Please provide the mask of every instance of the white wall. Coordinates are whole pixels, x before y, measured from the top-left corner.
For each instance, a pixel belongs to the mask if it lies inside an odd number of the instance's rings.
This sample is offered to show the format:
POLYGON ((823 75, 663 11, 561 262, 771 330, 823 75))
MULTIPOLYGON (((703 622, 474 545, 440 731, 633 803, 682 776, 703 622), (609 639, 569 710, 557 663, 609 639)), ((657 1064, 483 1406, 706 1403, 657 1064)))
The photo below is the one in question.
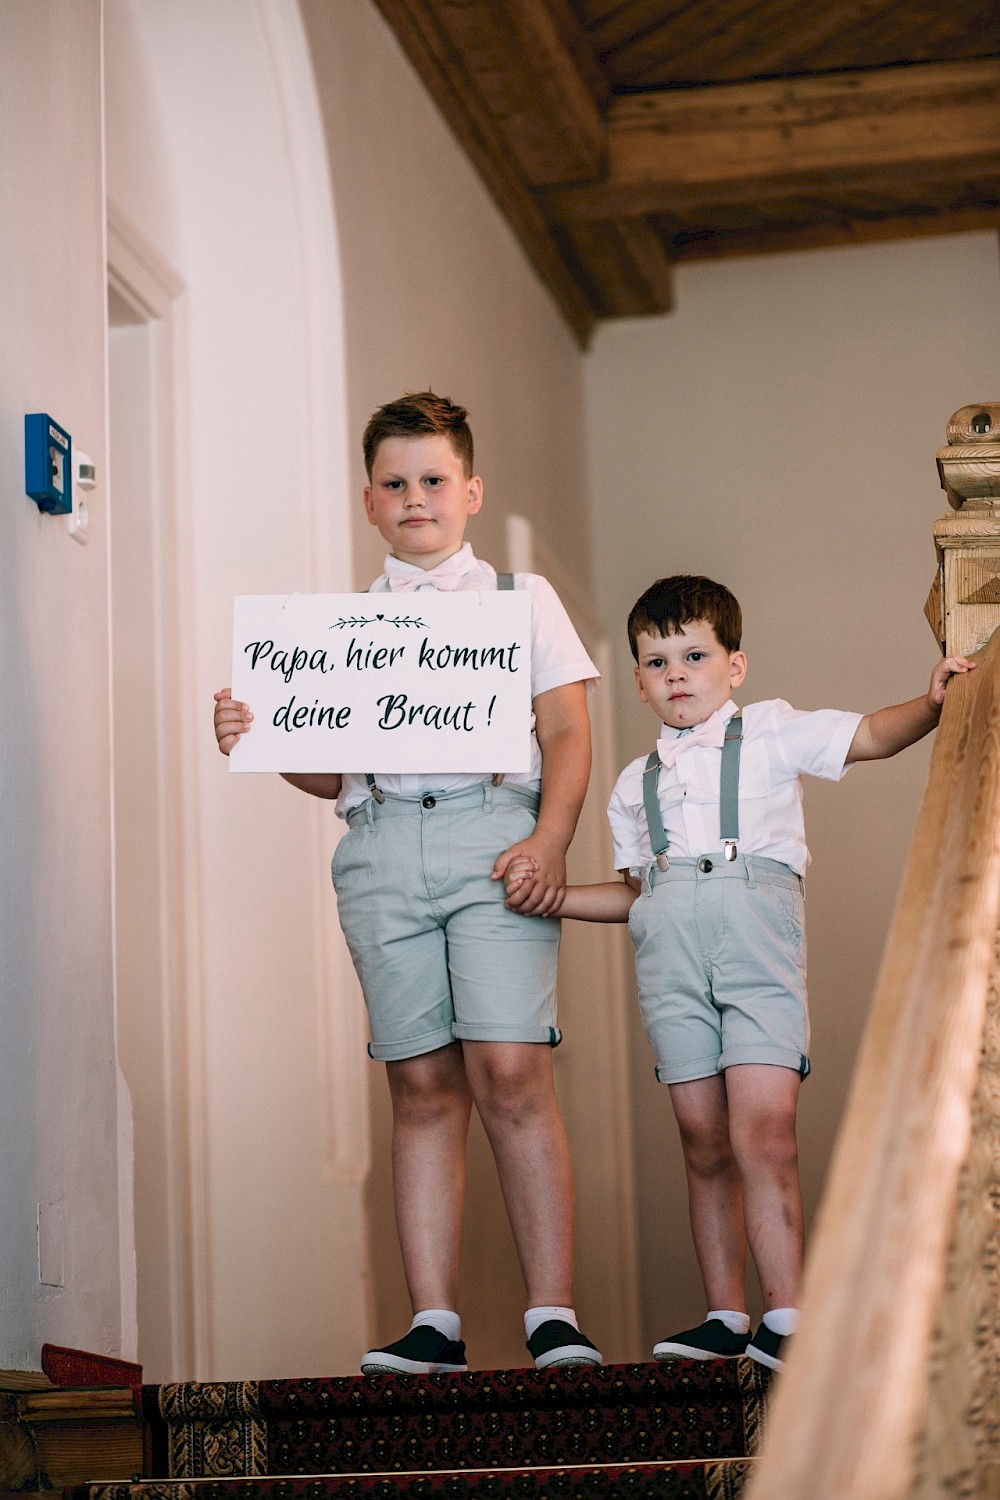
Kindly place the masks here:
MULTIPOLYGON (((502 567, 507 561, 505 520, 512 511, 529 517, 542 544, 558 556, 585 596, 590 580, 581 353, 501 216, 373 4, 300 0, 317 74, 341 233, 345 296, 352 489, 359 523, 355 536, 355 582, 363 588, 379 570, 385 549, 376 531, 362 522, 360 433, 374 408, 404 391, 432 387, 468 406, 476 441, 476 464, 485 481, 485 506, 468 533, 476 549, 502 567)), ((522 1284, 493 1166, 481 1135, 474 1126, 462 1274, 463 1328, 473 1363, 482 1366, 523 1363, 522 1284)), ((410 1318, 393 1227, 388 1161, 388 1110, 383 1070, 372 1066, 374 1164, 369 1199, 376 1334, 381 1340, 398 1337, 410 1318)), ((622 1332, 601 1322, 603 1308, 587 1304, 585 1292, 579 1309, 594 1337, 622 1351, 622 1332)), ((581 1260, 601 1249, 581 1243, 581 1260)))
POLYGON ((112 994, 110 797, 105 489, 104 275, 99 0, 67 7, 56 0, 2 0, 0 191, 5 208, 0 225, 0 500, 0 702, 3 706, 4 750, 0 765, 0 840, 3 846, 0 956, 0 1367, 36 1367, 44 1340, 111 1352, 119 1347, 121 1319, 117 1185, 117 1095, 112 994), (100 482, 92 497, 93 536, 86 548, 69 539, 64 519, 43 516, 24 493, 23 415, 42 410, 50 413, 95 460, 100 482), (48 1213, 51 1254, 62 1263, 61 1287, 39 1285, 35 1219, 39 1202, 48 1213))
POLYGON ((360 1028, 359 1005, 345 955, 337 943, 326 867, 333 835, 325 809, 269 777, 229 777, 210 730, 212 692, 230 681, 231 601, 235 593, 345 587, 349 578, 343 505, 344 401, 338 254, 327 168, 298 12, 292 1, 108 0, 108 28, 117 31, 109 76, 109 196, 119 220, 177 275, 183 288, 172 315, 173 400, 178 430, 175 489, 164 498, 172 513, 176 623, 165 677, 177 700, 164 726, 178 741, 173 810, 181 825, 185 977, 179 1033, 187 1045, 183 1097, 192 1247, 193 1340, 182 1376, 233 1378, 331 1373, 352 1368, 367 1335, 362 1188, 368 1145, 360 1065, 342 1062, 341 1033, 360 1028))
MULTIPOLYGON (((742 701, 780 696, 803 708, 834 706, 867 711, 923 691, 937 649, 921 610, 936 566, 930 526, 947 509, 933 457, 954 409, 1000 393, 1000 270, 996 235, 979 234, 681 267, 675 315, 603 325, 587 361, 588 446, 593 478, 593 536, 601 611, 617 643, 622 763, 652 745, 657 726, 635 694, 624 627, 630 604, 655 577, 677 572, 705 573, 729 584, 743 603, 750 670, 742 701)), ((813 1075, 803 1088, 800 1139, 806 1204, 811 1213, 822 1183, 926 771, 929 742, 890 763, 855 768, 842 785, 811 784, 805 808, 814 862, 808 881, 813 1075)), ((698 1317, 702 1304, 688 1238, 683 1181, 666 1091, 654 1084, 647 1045, 636 1028, 635 1057, 645 1314, 650 1339, 698 1317)))

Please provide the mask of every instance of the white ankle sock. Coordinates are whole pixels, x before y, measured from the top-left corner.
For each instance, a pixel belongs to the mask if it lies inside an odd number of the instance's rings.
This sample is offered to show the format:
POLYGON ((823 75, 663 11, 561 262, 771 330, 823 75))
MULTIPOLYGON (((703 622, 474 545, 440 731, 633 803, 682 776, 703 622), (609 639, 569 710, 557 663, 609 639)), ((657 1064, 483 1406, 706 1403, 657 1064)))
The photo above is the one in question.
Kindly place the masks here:
POLYGON ((579 1331, 579 1327, 574 1309, 562 1306, 551 1305, 528 1308, 524 1315, 525 1336, 530 1339, 539 1326, 546 1321, 555 1320, 564 1321, 579 1331))
POLYGON ((424 1309, 417 1313, 412 1320, 411 1329, 420 1326, 429 1326, 433 1327, 443 1334, 447 1339, 458 1342, 461 1337, 461 1319, 457 1312, 446 1309, 424 1309))
POLYGON ((739 1335, 749 1333, 750 1323, 749 1317, 746 1313, 728 1309, 720 1310, 709 1310, 706 1314, 706 1320, 715 1319, 722 1321, 732 1333, 739 1335))
POLYGON ((763 1314, 763 1324, 779 1336, 787 1336, 795 1332, 799 1316, 798 1309, 792 1307, 771 1309, 763 1314))

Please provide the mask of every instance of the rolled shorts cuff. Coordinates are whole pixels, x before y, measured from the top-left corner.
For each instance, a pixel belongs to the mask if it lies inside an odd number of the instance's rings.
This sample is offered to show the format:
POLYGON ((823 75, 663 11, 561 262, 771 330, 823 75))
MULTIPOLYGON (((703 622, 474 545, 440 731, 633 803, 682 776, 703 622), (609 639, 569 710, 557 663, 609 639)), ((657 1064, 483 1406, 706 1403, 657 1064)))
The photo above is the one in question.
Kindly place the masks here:
POLYGON ((725 1050, 719 1060, 719 1070, 724 1071, 727 1067, 745 1064, 759 1064, 784 1067, 796 1072, 804 1079, 812 1069, 809 1060, 805 1054, 794 1049, 763 1045, 745 1045, 730 1048, 725 1050))
POLYGON ((657 1081, 669 1085, 697 1081, 714 1076, 720 1071, 718 1054, 713 1054, 702 1059, 676 1065, 672 1068, 666 1063, 657 1063, 654 1070, 657 1081))
POLYGON ((367 1047, 368 1055, 373 1059, 383 1061, 403 1060, 426 1054, 452 1044, 455 1039, 451 1027, 447 1026, 410 1039, 384 1043, 370 1041, 367 1047))
POLYGON ((797 1073, 804 1079, 811 1071, 811 1065, 807 1056, 790 1049, 771 1047, 745 1046, 730 1049, 718 1059, 711 1057, 690 1063, 672 1070, 665 1064, 657 1064, 654 1071, 658 1082, 670 1085, 700 1080, 725 1071, 728 1067, 744 1064, 752 1064, 785 1067, 797 1073))
POLYGON ((480 1023, 455 1023, 452 1034, 456 1040, 530 1043, 557 1046, 562 1042, 562 1030, 553 1026, 526 1026, 480 1023))

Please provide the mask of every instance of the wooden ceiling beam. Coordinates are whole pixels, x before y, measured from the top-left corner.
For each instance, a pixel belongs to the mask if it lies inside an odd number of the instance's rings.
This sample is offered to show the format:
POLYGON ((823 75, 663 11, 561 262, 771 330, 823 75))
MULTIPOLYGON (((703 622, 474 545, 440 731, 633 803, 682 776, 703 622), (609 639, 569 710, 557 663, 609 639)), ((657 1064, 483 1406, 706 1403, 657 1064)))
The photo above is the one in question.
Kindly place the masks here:
POLYGON ((996 177, 1000 145, 1000 59, 933 64, 745 84, 658 91, 619 98, 608 111, 608 167, 600 181, 547 190, 542 198, 554 222, 693 212, 702 206, 804 195, 821 196, 826 187, 877 184, 883 188, 953 175, 996 177))
POLYGON ((566 256, 581 281, 588 289, 592 301, 600 316, 613 317, 642 316, 670 312, 674 306, 673 271, 663 239, 647 219, 610 220, 578 220, 562 228, 566 256))
POLYGON ((462 60, 462 66, 507 141, 527 181, 533 186, 554 185, 597 176, 604 168, 604 126, 598 102, 564 39, 565 15, 558 24, 549 0, 425 0, 425 5, 462 60))
POLYGON ((533 194, 504 134, 487 110, 465 59, 457 52, 447 29, 442 26, 441 14, 447 7, 446 0, 375 0, 379 8, 428 91, 513 230, 540 279, 545 283, 581 345, 587 344, 597 318, 587 296, 566 265, 544 213, 533 194))
MULTIPOLYGON (((964 233, 980 231, 1000 231, 1000 207, 946 210, 938 212, 888 214, 869 219, 847 218, 841 223, 811 223, 789 228, 766 227, 712 234, 673 245, 671 251, 674 263, 711 260, 907 239, 950 233, 964 233)), ((593 221, 579 221, 562 232, 574 234, 583 222, 589 227, 601 227, 593 221)))

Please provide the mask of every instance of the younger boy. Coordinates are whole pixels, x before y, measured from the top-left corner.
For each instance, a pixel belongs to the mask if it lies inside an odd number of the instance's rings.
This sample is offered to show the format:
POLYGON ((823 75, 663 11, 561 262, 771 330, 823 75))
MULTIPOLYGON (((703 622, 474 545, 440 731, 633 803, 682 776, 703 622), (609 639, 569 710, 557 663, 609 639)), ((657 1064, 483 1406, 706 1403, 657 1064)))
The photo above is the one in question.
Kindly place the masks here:
MULTIPOLYGON (((516 912, 555 916, 565 893, 565 857, 586 791, 591 757, 585 685, 599 676, 552 588, 537 575, 519 574, 512 581, 531 598, 532 767, 526 774, 476 775, 287 774, 285 779, 308 794, 333 799, 350 827, 334 853, 332 871, 341 923, 362 984, 371 1028, 370 1055, 386 1062, 393 1113, 392 1162, 397 1229, 414 1319, 404 1337, 362 1357, 362 1372, 453 1372, 467 1368, 456 1301, 467 1131, 474 1103, 493 1150, 527 1292, 526 1336, 536 1367, 601 1363, 600 1352, 579 1330, 572 1304, 573 1178, 567 1142, 553 1087, 552 1049, 562 1039, 554 1020, 558 924, 523 924, 516 912), (521 853, 533 871, 506 904, 502 882, 508 863, 521 853)), ((482 508, 482 480, 473 473, 473 440, 462 407, 425 391, 390 403, 375 411, 364 433, 366 515, 391 549, 372 591, 495 590, 499 576, 464 543, 465 524, 482 508)), ((216 695, 215 730, 223 754, 250 728, 252 713, 225 691, 216 695)))
MULTIPOLYGON (((868 715, 835 711, 798 712, 779 699, 738 708, 732 697, 747 675, 740 606, 728 589, 703 577, 679 576, 659 580, 638 599, 627 621, 638 692, 662 724, 655 752, 631 762, 615 785, 609 807, 616 866, 626 882, 568 888, 560 915, 599 921, 627 920, 634 943, 642 1019, 679 1125, 688 1185, 690 1222, 709 1309, 703 1322, 655 1345, 655 1357, 732 1358, 745 1353, 770 1368, 781 1368, 783 1340, 795 1329, 802 1271, 803 1237, 795 1131, 799 1084, 809 1071, 802 877, 809 861, 802 815, 802 773, 838 781, 853 762, 890 757, 928 733, 938 722, 948 677, 976 665, 954 656, 935 666, 927 695, 868 715), (751 1338, 745 1300, 745 1261, 748 1241, 763 1292, 764 1321, 751 1338)), ((512 901, 531 865, 519 859, 506 873, 512 901)))

